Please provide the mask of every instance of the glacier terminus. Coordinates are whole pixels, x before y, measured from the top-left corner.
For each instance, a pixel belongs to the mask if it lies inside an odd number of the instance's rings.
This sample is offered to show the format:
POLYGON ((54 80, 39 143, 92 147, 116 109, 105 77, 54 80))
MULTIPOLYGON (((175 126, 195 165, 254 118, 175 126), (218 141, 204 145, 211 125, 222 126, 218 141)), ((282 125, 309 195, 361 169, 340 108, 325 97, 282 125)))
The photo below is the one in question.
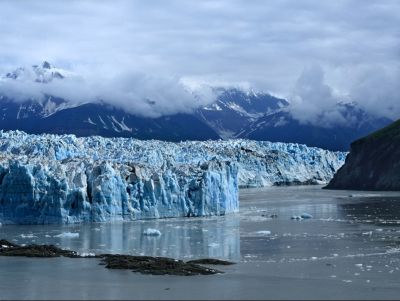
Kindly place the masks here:
POLYGON ((121 220, 222 215, 237 212, 239 208, 239 187, 259 187, 276 185, 313 184, 327 183, 344 163, 347 153, 330 151, 298 144, 246 140, 190 141, 176 143, 153 140, 144 141, 130 138, 77 137, 73 135, 32 135, 19 131, 0 132, 0 223, 5 224, 36 224, 98 222, 121 220))

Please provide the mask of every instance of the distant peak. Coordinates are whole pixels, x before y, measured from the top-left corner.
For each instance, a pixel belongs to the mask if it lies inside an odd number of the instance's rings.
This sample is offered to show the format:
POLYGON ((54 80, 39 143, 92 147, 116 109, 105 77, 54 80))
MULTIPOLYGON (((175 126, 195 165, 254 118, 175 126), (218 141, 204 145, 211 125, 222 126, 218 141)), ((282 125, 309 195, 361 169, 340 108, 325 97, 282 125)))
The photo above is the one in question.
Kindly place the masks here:
POLYGON ((29 67, 21 67, 12 72, 10 72, 0 77, 5 78, 16 80, 31 80, 35 82, 44 83, 48 83, 55 79, 62 79, 72 74, 71 72, 62 69, 56 68, 47 61, 44 61, 40 64, 36 64, 29 67))
POLYGON ((42 68, 47 69, 51 69, 52 67, 50 63, 46 61, 45 60, 42 64, 42 68))

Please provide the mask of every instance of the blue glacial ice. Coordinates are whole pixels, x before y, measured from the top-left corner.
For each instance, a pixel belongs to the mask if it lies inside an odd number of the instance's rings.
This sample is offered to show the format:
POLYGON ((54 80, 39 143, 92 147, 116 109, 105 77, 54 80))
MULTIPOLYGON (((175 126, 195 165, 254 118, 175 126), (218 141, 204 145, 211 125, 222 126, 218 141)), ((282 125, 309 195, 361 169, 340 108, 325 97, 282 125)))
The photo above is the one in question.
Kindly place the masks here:
POLYGON ((0 132, 0 222, 4 224, 13 223, 28 224, 96 222, 116 220, 130 220, 156 218, 221 215, 239 211, 238 187, 257 187, 273 185, 308 183, 325 183, 330 180, 335 172, 344 162, 346 153, 328 151, 303 145, 237 140, 171 143, 153 140, 143 141, 134 139, 93 137, 78 138, 73 135, 31 135, 18 131, 0 132))

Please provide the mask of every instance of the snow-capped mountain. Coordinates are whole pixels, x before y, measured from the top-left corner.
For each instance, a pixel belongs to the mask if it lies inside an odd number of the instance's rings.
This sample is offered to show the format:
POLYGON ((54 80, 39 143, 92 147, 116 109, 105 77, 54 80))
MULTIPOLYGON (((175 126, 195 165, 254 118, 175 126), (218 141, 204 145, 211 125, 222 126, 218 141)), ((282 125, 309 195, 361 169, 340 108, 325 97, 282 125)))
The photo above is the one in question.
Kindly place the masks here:
POLYGON ((72 73, 65 70, 56 68, 52 66, 49 62, 45 61, 40 65, 34 65, 30 67, 32 68, 27 68, 21 67, 12 72, 9 72, 2 77, 8 79, 21 80, 32 80, 39 83, 48 83, 56 79, 62 79, 66 76, 70 76, 72 73))
POLYGON ((306 123, 302 123, 294 118, 290 112, 289 108, 278 110, 272 113, 264 115, 248 125, 236 134, 236 138, 244 138, 258 140, 262 140, 286 142, 300 143, 332 150, 348 150, 352 141, 364 136, 390 123, 392 120, 385 118, 378 118, 370 115, 353 103, 337 103, 337 109, 347 121, 346 123, 332 125, 328 126, 306 123))
MULTIPOLYGON (((0 129, 7 130, 22 130, 32 134, 47 133, 61 134, 68 133, 80 136, 100 135, 107 137, 134 137, 140 139, 159 139, 171 141, 219 139, 220 137, 212 128, 193 114, 177 114, 155 118, 149 118, 133 115, 103 102, 83 103, 66 101, 54 95, 45 95, 43 99, 37 99, 17 100, 0 94, 0 129)), ((3 76, 0 80, 22 81, 39 83, 44 85, 57 80, 62 80, 69 76, 76 76, 72 73, 52 66, 47 62, 40 65, 35 65, 30 68, 20 68, 3 76)))
MULTIPOLYGON (((213 88, 217 98, 214 103, 196 110, 193 114, 184 113, 152 118, 134 115, 100 101, 88 100, 84 103, 73 101, 66 101, 56 95, 46 95, 39 99, 31 98, 15 100, 11 95, 3 95, 0 88, 0 129, 9 130, 22 130, 32 134, 49 133, 60 134, 69 133, 81 136, 101 135, 107 137, 132 137, 140 139, 157 139, 170 141, 244 138, 277 142, 295 142, 335 150, 348 150, 351 142, 390 123, 389 119, 372 117, 355 104, 337 103, 338 110, 349 122, 341 125, 329 126, 301 123, 292 116, 289 102, 266 93, 235 89, 213 88)), ((46 61, 41 64, 27 68, 21 68, 0 77, 0 83, 6 81, 44 85, 56 83, 77 75, 71 72, 54 67, 46 61)))
POLYGON ((257 93, 253 91, 243 91, 236 89, 215 89, 215 91, 218 95, 217 101, 211 105, 198 109, 196 114, 209 125, 223 138, 232 138, 243 129, 266 114, 273 112, 289 104, 286 100, 277 98, 265 93, 257 93))
POLYGON ((223 138, 244 138, 261 141, 284 142, 291 142, 300 143, 332 150, 348 150, 351 142, 390 123, 390 119, 371 116, 354 103, 338 103, 336 109, 348 122, 329 126, 322 124, 301 123, 292 116, 289 102, 265 93, 247 92, 235 89, 221 90, 218 100, 213 104, 198 110, 197 115, 205 121, 223 138))

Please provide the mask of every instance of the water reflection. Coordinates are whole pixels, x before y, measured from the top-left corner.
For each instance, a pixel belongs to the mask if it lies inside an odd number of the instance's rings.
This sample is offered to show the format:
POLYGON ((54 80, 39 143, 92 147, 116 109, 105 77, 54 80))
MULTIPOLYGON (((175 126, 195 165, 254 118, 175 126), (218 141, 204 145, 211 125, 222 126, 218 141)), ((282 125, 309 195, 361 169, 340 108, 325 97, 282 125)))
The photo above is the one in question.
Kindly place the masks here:
POLYGON ((209 257, 233 260, 240 260, 240 220, 238 216, 233 215, 225 217, 155 220, 114 223, 105 223, 63 226, 59 225, 33 226, 4 226, 0 228, 0 237, 15 241, 19 243, 37 243, 54 244, 82 252, 107 253, 122 253, 139 255, 162 256, 177 258, 192 258, 209 257), (163 235, 156 237, 142 235, 144 231, 149 228, 158 229, 163 235), (79 233, 79 237, 74 237, 73 233, 79 233), (65 236, 55 237, 63 232, 65 236))
POLYGON ((378 225, 387 224, 400 224, 400 202, 399 198, 387 197, 370 197, 366 198, 348 198, 338 206, 338 214, 344 219, 350 220, 362 223, 373 223, 378 225))

